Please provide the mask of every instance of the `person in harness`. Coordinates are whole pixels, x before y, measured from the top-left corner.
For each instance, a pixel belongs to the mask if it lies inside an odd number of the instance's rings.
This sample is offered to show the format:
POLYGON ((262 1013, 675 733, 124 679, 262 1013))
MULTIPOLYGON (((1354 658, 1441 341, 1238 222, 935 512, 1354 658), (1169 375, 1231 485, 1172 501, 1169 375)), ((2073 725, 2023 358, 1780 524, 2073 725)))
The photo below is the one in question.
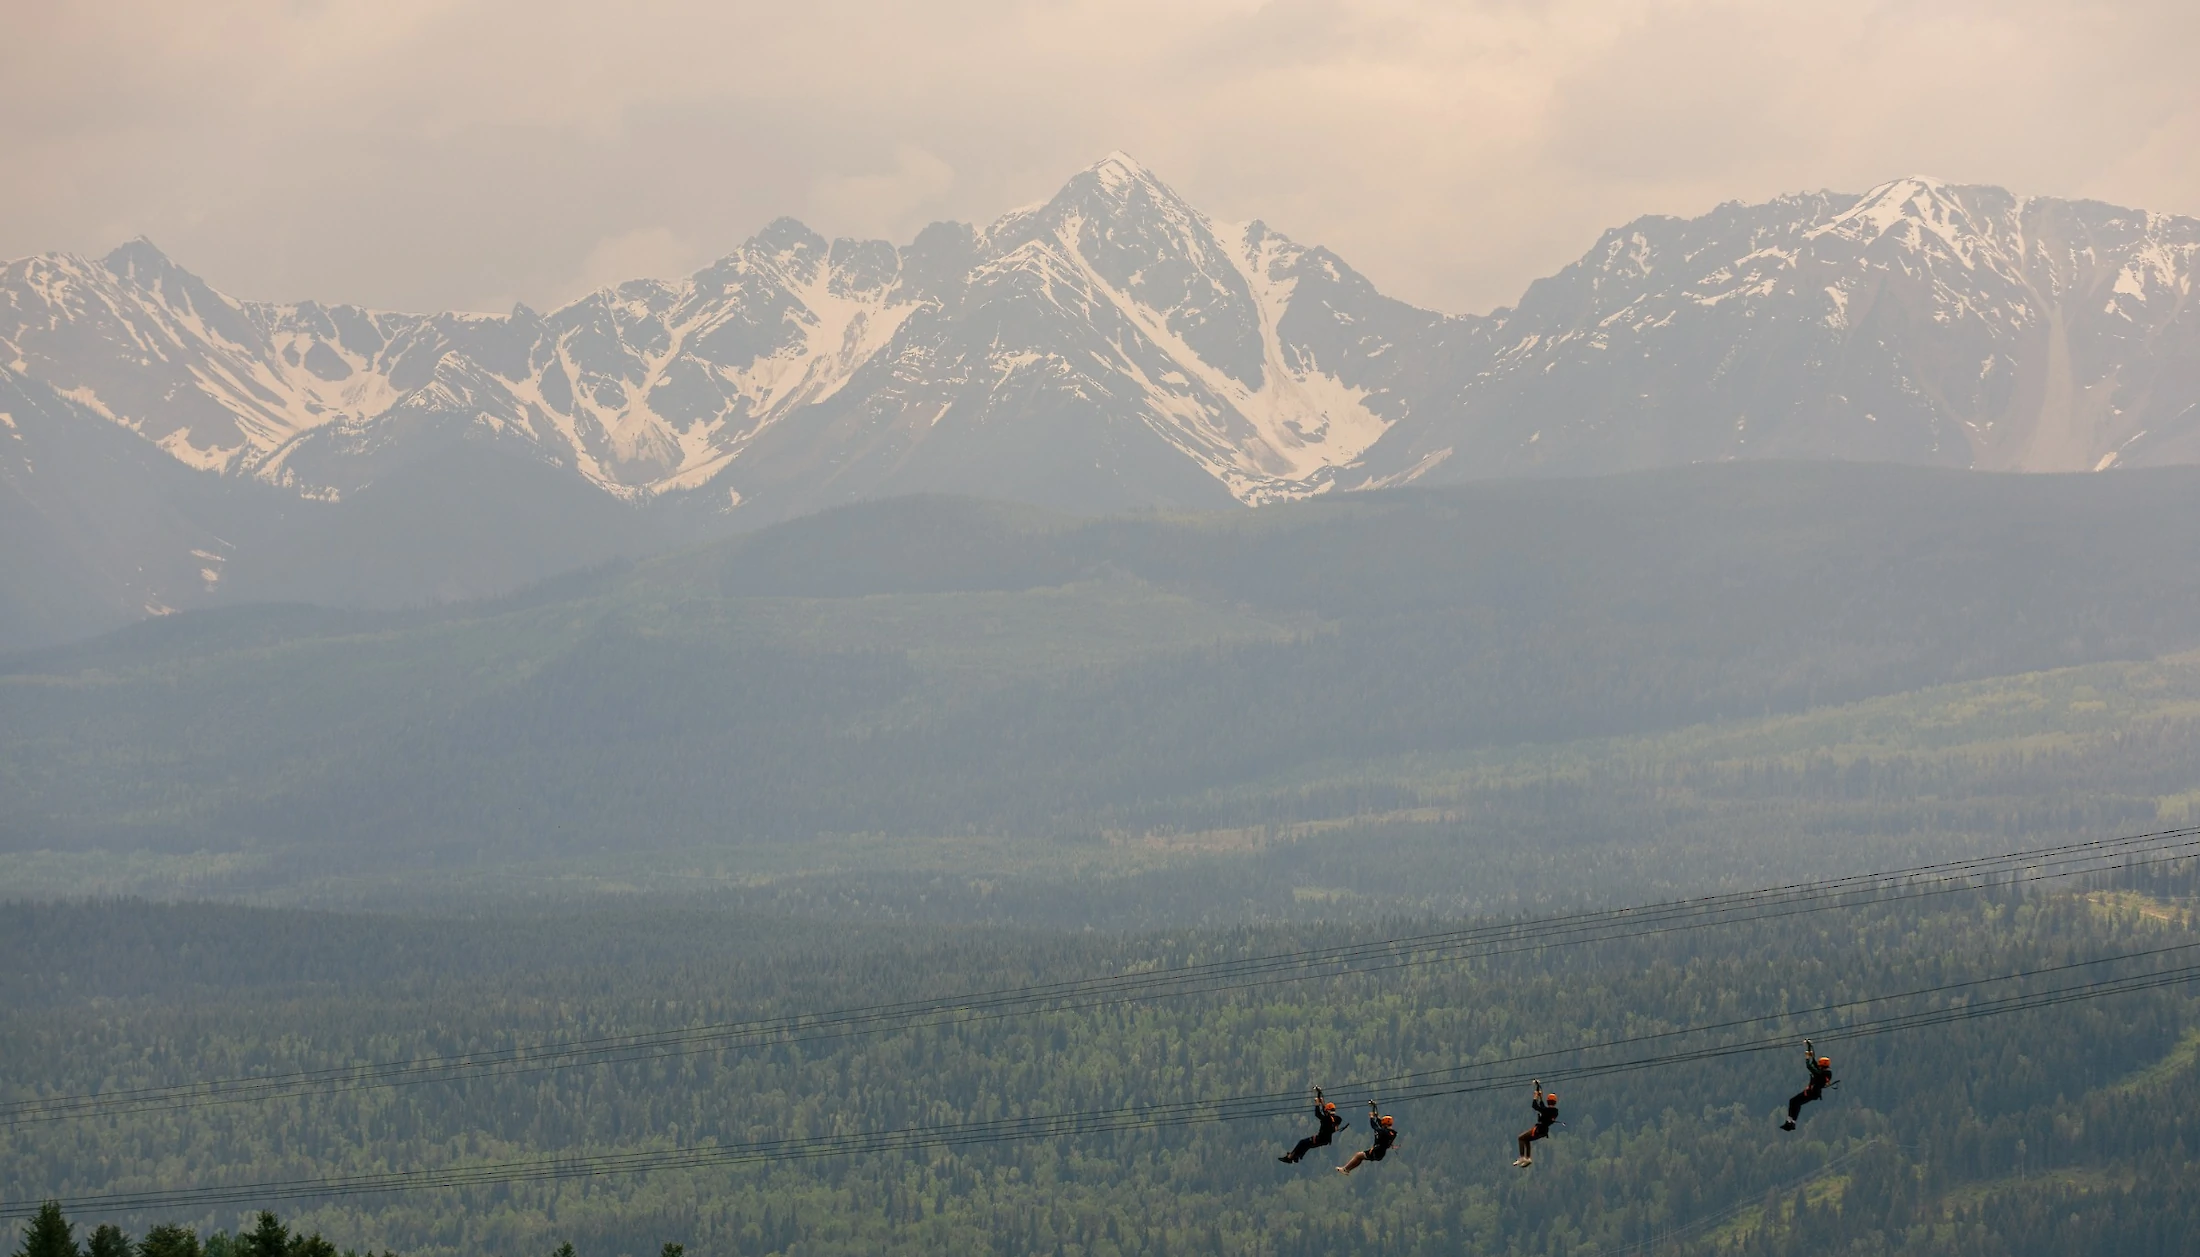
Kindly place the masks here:
POLYGON ((1838 1081, 1833 1076, 1830 1058, 1816 1055, 1811 1041, 1806 1039, 1805 1054, 1809 1080, 1805 1088, 1788 1101, 1787 1118, 1779 1128, 1785 1131, 1797 1130, 1797 1120, 1803 1105, 1819 1100, 1828 1086, 1838 1086, 1838 1081))
POLYGON ((1522 1169, 1532 1165, 1532 1143, 1549 1137, 1559 1118, 1558 1097, 1553 1093, 1543 1093, 1539 1079, 1532 1083, 1531 1103, 1536 1116, 1535 1125, 1518 1136, 1519 1158, 1512 1164, 1522 1169))
POLYGON ((1317 1086, 1315 1090, 1315 1114, 1318 1124, 1317 1132, 1300 1140, 1291 1151, 1278 1157, 1279 1161, 1289 1164, 1298 1164, 1311 1149, 1329 1145, 1334 1135, 1344 1124, 1344 1120, 1338 1112, 1336 1104, 1325 1100, 1321 1088, 1317 1086))
POLYGON ((1374 1143, 1368 1148, 1353 1155, 1346 1164, 1336 1168, 1340 1174, 1349 1174, 1364 1162, 1383 1160, 1395 1143, 1397 1135, 1393 1119, 1390 1115, 1378 1115, 1378 1105, 1373 1101, 1369 1101, 1370 1114, 1369 1123, 1374 1135, 1374 1143))

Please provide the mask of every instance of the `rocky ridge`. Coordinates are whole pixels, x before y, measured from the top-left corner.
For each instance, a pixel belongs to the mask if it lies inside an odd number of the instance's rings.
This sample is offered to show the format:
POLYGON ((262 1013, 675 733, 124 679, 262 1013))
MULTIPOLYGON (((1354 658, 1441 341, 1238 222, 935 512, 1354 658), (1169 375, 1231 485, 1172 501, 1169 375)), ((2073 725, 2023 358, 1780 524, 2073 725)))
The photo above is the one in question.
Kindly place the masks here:
POLYGON ((1584 257, 1490 316, 1436 314, 1388 298, 1335 255, 1254 223, 1217 223, 1120 153, 1072 177, 1053 198, 980 227, 937 223, 906 245, 824 237, 785 218, 693 276, 623 282, 549 312, 416 314, 225 296, 140 238, 99 259, 50 253, 0 267, 0 517, 19 553, 0 574, 0 642, 35 640, 132 615, 247 596, 394 603, 492 592, 574 566, 834 504, 904 492, 963 492, 1079 511, 1255 505, 1323 493, 1498 476, 1601 473, 1743 457, 1868 459, 1994 470, 2069 471, 2200 461, 2200 318, 2193 292, 2200 220, 1920 179, 1722 207, 1695 219, 1648 217, 1606 233, 1584 257), (72 590, 81 615, 47 614, 55 580, 72 590))

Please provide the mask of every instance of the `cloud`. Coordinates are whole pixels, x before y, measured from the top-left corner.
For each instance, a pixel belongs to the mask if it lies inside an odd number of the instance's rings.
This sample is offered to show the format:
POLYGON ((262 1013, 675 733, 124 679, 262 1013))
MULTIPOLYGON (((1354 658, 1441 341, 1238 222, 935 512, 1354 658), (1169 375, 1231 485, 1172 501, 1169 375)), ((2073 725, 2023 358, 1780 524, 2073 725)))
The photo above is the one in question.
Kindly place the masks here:
POLYGON ((895 148, 893 168, 888 172, 819 179, 808 195, 822 228, 846 234, 899 237, 908 235, 915 216, 938 205, 955 184, 955 170, 934 154, 914 145, 902 144, 895 148))
POLYGON ((2164 102, 2143 127, 2140 141, 2106 161, 2078 190, 2099 199, 2124 202, 2147 207, 2200 212, 2200 163, 2194 160, 2200 152, 2200 90, 2181 101, 2164 102))
POLYGON ((97 5, 26 5, 0 47, 0 170, 0 257, 50 249, 100 250, 142 230, 221 286, 250 297, 350 299, 403 308, 448 307, 476 293, 514 293, 541 306, 602 275, 586 259, 716 256, 779 214, 811 215, 822 230, 904 238, 927 217, 985 218, 1050 194, 1065 176, 1114 148, 1136 153, 1203 207, 1333 247, 1389 292, 1442 309, 1488 309, 1580 253, 1602 228, 1646 212, 1699 213, 1721 200, 1824 187, 1857 189, 1913 171, 2200 213, 2200 104, 2188 67, 2200 14, 2191 0, 1847 0, 987 0, 632 0, 318 0, 111 0, 97 5))
POLYGON ((693 272, 705 260, 693 245, 662 225, 631 230, 599 240, 586 253, 566 294, 574 297, 629 280, 648 278, 673 278, 693 272))

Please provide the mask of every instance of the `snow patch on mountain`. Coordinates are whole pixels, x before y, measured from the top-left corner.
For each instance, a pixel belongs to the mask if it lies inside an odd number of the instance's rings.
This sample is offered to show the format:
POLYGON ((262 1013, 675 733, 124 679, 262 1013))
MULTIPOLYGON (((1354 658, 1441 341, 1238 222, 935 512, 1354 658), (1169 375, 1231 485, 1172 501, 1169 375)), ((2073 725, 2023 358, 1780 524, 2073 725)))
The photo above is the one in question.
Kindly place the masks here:
POLYGON ((1090 319, 1096 301, 1138 333, 1135 344, 1110 341, 1114 353, 1096 354, 1105 368, 1134 382, 1151 429, 1245 502, 1252 504, 1327 491, 1337 469, 1353 464, 1391 425, 1364 404, 1369 391, 1345 384, 1304 347, 1288 343, 1279 328, 1291 310, 1298 281, 1291 269, 1307 251, 1256 224, 1220 225, 1195 209, 1135 160, 1117 152, 1086 172, 1051 203, 1002 217, 981 238, 1005 252, 990 267, 1027 270, 1047 301, 1090 319))
POLYGON ((2200 313, 2190 300, 2200 221, 1915 177, 1890 181, 1856 197, 1824 192, 1721 207, 1697 219, 1648 218, 1610 232, 1575 265, 1533 286, 1518 308, 1493 315, 1479 366, 1461 385, 1452 407, 1402 441, 1379 444, 1374 472, 1387 476, 1433 448, 1456 449, 1445 476, 1608 470, 1735 457, 1847 457, 2024 471, 2081 471, 2153 460, 2200 460, 2200 434, 2166 421, 2200 394, 2200 313))
POLYGON ((1489 318, 1440 316, 1387 299, 1335 257, 1263 227, 1213 221, 1135 160, 1117 152, 1076 175, 1053 197, 978 227, 938 224, 907 245, 823 237, 784 218, 690 277, 628 281, 542 314, 420 314, 234 300, 138 239, 99 259, 49 254, 0 267, 0 363, 193 468, 338 500, 411 460, 494 447, 635 503, 693 495, 720 511, 761 500, 764 513, 870 494, 942 487, 1045 500, 1056 488, 1102 501, 1197 500, 1217 487, 1246 504, 1429 479, 1628 468, 1732 457, 1856 457, 2017 470, 2078 470, 2200 458, 2200 308, 2192 301, 2200 222, 1913 176, 1855 195, 1811 192, 1682 219, 1652 216, 1608 232, 1578 261, 1489 318))

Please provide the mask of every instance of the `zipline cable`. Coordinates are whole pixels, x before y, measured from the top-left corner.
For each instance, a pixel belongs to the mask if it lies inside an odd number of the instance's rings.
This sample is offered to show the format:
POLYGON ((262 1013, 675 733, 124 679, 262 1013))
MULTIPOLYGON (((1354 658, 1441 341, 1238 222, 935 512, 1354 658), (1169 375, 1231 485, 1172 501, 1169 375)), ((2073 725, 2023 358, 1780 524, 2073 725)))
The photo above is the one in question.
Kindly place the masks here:
MULTIPOLYGON (((196 1203, 206 1204, 512 1183, 715 1164, 732 1165, 1025 1140, 1293 1114, 1304 1104, 1304 1096, 1280 1094, 964 1124, 945 1128, 915 1128, 820 1139, 794 1140, 447 1168, 443 1170, 255 1184, 189 1193, 152 1193, 83 1199, 79 1205, 129 1209, 196 1203)), ((1702 1058, 1703 1052, 1567 1073, 1567 1078, 1617 1072, 1702 1058)), ((1524 1074, 1459 1087, 1432 1089, 1407 1099, 1490 1090, 1527 1080, 1524 1074)), ((1792 1036, 1782 1036, 1738 1050, 1792 1047, 1792 1036)), ((1859 1037, 1873 1027, 1869 1023, 1851 1027, 1845 1038, 1859 1037)), ((0 1218, 27 1211, 0 1209, 0 1218)), ((2197 971, 2181 976, 2185 982, 2200 976, 2197 971)), ((2083 998, 2100 998, 2080 990, 2073 993, 2083 998)))
MULTIPOLYGON (((1956 993, 1977 987, 2065 973, 2110 964, 2200 951, 2200 941, 2154 948, 1975 979, 1969 979, 1887 995, 1869 996, 1802 1009, 1606 1040, 1596 1045, 1555 1049, 1501 1058, 1501 1063, 1514 1064, 1740 1028, 1775 1021, 1793 1022, 1812 1017, 1827 1017, 1847 1009, 1956 993)), ((1430 1079, 1449 1078, 1483 1067, 1478 1062, 1469 1064, 1369 1079, 1357 1084, 1364 1087, 1395 1086, 1420 1083, 1430 1079)), ((1839 1042, 1839 1032, 1819 1032, 1828 1043, 1839 1042)), ((2182 973, 2200 966, 2195 966, 2163 972, 2182 973)), ((1549 1074, 1554 1080, 1563 1076, 1554 1069, 1549 1074)), ((2097 984, 2075 989, 2099 989, 2097 984)))
POLYGON ((1981 889, 1998 876, 2020 884, 2172 862, 2200 854, 2200 825, 1655 904, 1494 923, 1420 935, 1019 987, 941 999, 899 1001, 828 1012, 692 1027, 649 1035, 612 1036, 452 1055, 107 1092, 35 1098, 0 1105, 0 1124, 35 1124, 85 1117, 245 1103, 305 1091, 325 1096, 364 1089, 443 1082, 483 1073, 512 1074, 681 1056, 751 1046, 807 1043, 928 1025, 959 1025, 1043 1012, 1073 1011, 1125 1002, 1207 994, 1426 964, 1628 939, 1981 889))
MULTIPOLYGON (((75 1207, 131 1211, 521 1183, 708 1166, 728 1166, 1003 1143, 1297 1115, 1307 1103, 1302 1093, 1271 1092, 1241 1096, 810 1137, 444 1167, 436 1169, 302 1178, 204 1188, 112 1193, 76 1198, 75 1207)), ((2200 963, 2170 969, 1840 1024, 1812 1032, 1829 1043, 1840 1043, 2200 982, 2200 963)), ((1439 1071, 1350 1081, 1336 1091, 1378 1091, 1391 1103, 1484 1093, 1517 1086, 1532 1076, 1519 1067, 1535 1060, 1600 1052, 1675 1035, 1708 1033, 1748 1022, 1725 1022, 1571 1048, 1495 1059, 1439 1071)), ((1794 1047, 1795 1032, 1673 1052, 1561 1068, 1537 1067, 1534 1076, 1555 1081, 1580 1080, 1794 1047)), ((1787 1021, 1836 1009, 1891 1002, 2191 950, 2197 944, 2116 955, 1840 1003, 1815 1010, 1765 1014, 1753 1022, 1787 1021)), ((0 1204, 0 1220, 29 1217, 36 1204, 0 1204)))

